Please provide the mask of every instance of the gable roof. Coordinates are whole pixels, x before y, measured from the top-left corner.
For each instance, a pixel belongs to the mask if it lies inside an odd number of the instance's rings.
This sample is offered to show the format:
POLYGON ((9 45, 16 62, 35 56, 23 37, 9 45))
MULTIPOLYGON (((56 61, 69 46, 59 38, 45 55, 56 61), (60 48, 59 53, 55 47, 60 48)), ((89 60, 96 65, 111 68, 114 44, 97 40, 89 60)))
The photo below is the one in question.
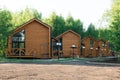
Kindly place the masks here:
POLYGON ((106 40, 100 39, 99 41, 108 42, 106 40))
POLYGON ((58 36, 57 35, 56 39, 61 37, 67 33, 70 32, 76 35, 81 38, 80 35, 72 30, 68 30, 66 31, 58 36))
POLYGON ((34 18, 32 19, 31 19, 28 21, 24 23, 15 29, 12 31, 14 31, 13 34, 17 32, 16 31, 25 27, 25 25, 27 25, 33 22, 34 21, 35 21, 48 28, 50 28, 52 27, 47 24, 35 18, 34 18))
POLYGON ((91 39, 97 41, 96 39, 89 35, 90 36, 88 36, 81 40, 84 41, 86 39, 90 38, 91 39))

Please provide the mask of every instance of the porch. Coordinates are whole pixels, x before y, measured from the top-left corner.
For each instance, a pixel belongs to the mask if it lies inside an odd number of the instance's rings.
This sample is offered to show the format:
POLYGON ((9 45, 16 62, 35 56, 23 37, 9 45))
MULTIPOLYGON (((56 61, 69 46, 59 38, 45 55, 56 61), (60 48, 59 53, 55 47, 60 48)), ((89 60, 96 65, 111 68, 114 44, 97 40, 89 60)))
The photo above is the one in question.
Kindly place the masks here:
POLYGON ((29 50, 26 54, 26 52, 25 48, 14 48, 10 49, 7 49, 6 52, 6 57, 11 58, 35 58, 36 51, 33 49, 29 50))

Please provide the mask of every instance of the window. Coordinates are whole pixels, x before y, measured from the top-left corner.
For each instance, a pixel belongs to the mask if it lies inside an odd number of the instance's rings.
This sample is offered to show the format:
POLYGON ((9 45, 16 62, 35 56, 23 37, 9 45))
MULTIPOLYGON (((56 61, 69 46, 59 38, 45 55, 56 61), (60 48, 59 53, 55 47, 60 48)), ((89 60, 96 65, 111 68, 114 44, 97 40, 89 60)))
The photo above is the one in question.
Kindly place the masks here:
POLYGON ((62 38, 60 38, 59 41, 55 41, 53 44, 53 50, 58 50, 58 42, 59 44, 59 49, 62 50, 62 38))
POLYGON ((25 46, 25 32, 26 31, 22 30, 21 31, 17 33, 14 35, 13 34, 12 41, 12 47, 14 50, 14 54, 18 56, 19 55, 25 55, 25 48, 24 50, 25 46), (20 48, 20 49, 19 50, 19 48, 20 48))
POLYGON ((12 48, 25 48, 25 32, 26 31, 22 30, 21 31, 17 33, 14 35, 13 34, 12 41, 12 48))
POLYGON ((103 49, 104 48, 105 48, 106 43, 104 41, 102 44, 103 49))
POLYGON ((91 38, 90 42, 90 46, 93 47, 94 43, 94 42, 91 38))
POLYGON ((60 38, 60 44, 61 42, 60 50, 62 50, 62 38, 60 38))

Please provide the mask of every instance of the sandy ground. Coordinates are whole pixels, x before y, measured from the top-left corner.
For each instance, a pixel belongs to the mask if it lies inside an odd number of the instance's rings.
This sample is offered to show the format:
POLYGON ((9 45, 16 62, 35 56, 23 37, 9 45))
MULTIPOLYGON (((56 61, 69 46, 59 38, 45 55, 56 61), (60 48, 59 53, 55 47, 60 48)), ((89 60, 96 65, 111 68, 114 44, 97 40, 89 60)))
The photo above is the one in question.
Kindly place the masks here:
POLYGON ((72 65, 68 64, 70 65, 64 64, 23 64, 7 63, 2 63, 4 64, 0 64, 0 80, 120 80, 120 67, 114 67, 110 66, 112 67, 106 66, 102 66, 86 65, 72 65))

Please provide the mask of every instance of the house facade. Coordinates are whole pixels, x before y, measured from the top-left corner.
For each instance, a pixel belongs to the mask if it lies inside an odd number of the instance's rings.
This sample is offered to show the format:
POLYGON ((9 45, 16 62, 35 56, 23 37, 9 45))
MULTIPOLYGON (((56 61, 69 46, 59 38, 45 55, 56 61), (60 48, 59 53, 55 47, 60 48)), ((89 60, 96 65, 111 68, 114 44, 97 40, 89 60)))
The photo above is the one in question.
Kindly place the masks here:
POLYGON ((25 23, 13 31, 13 33, 9 36, 8 40, 8 44, 7 53, 6 52, 7 57, 22 57, 29 58, 27 57, 42 58, 51 58, 51 27, 44 23, 36 19, 31 19, 31 20, 25 23))
POLYGON ((99 55, 102 56, 109 56, 110 55, 108 42, 102 39, 101 38, 98 42, 98 44, 100 48, 99 55))
POLYGON ((92 37, 90 36, 87 37, 83 39, 82 38, 81 47, 81 55, 84 57, 96 57, 100 55, 98 54, 100 49, 98 43, 98 41, 92 37))
MULTIPOLYGON (((69 30, 60 35, 55 38, 57 40, 53 40, 53 44, 55 45, 56 44, 61 44, 59 45, 60 51, 61 55, 62 53, 61 57, 79 57, 80 55, 80 45, 81 39, 80 35, 75 32, 71 30, 69 30)), ((52 51, 53 53, 52 53, 54 57, 54 55, 55 50, 57 50, 57 46, 56 48, 54 47, 52 51)))

